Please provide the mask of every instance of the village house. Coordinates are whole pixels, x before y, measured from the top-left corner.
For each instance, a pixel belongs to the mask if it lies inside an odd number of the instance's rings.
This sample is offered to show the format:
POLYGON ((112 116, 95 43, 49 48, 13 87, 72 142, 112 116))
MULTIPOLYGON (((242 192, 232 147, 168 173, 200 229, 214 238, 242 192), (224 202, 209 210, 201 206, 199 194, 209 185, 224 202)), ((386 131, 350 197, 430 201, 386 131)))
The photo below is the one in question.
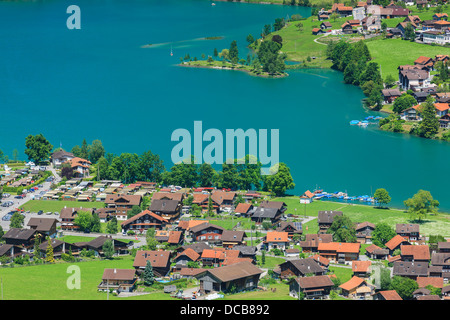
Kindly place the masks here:
POLYGON ((437 117, 441 117, 447 115, 449 110, 449 104, 447 103, 434 103, 434 105, 436 112, 437 117))
MULTIPOLYGON (((0 244, 0 257, 6 257, 12 260, 13 259, 17 257, 26 255, 30 256, 30 253, 22 251, 23 249, 21 246, 8 244, 2 243, 4 244, 0 244)), ((2 264, 1 262, 0 265, 2 264)))
POLYGON ((429 92, 421 91, 417 91, 412 94, 413 96, 419 104, 420 103, 425 102, 427 98, 430 94, 429 92))
POLYGON ((301 222, 295 221, 291 222, 285 221, 281 221, 276 229, 276 231, 281 232, 288 232, 288 236, 291 241, 295 234, 296 235, 300 235, 303 233, 302 226, 301 222))
POLYGON ((286 205, 284 202, 274 201, 262 201, 251 216, 251 220, 259 224, 265 221, 270 221, 273 226, 278 223, 282 215, 286 210, 286 205))
POLYGON ((298 277, 302 277, 314 275, 316 276, 325 274, 325 270, 312 258, 308 258, 302 259, 289 260, 279 265, 280 271, 280 279, 287 279, 293 276, 298 277))
POLYGON ((190 261, 191 262, 197 262, 200 258, 200 254, 199 254, 192 249, 188 248, 183 251, 177 254, 177 255, 174 260, 175 264, 174 270, 178 271, 183 268, 187 268, 190 261))
POLYGON ((92 208, 86 208, 78 207, 80 208, 70 207, 64 207, 60 212, 61 229, 64 230, 74 230, 79 229, 79 226, 75 225, 74 222, 79 212, 87 212, 91 214, 92 214, 93 210, 92 208))
POLYGON ((155 251, 149 250, 137 250, 133 265, 138 275, 144 271, 148 260, 152 267, 154 275, 157 277, 165 277, 169 273, 170 269, 170 251, 159 250, 155 251))
POLYGON ((82 248, 81 247, 76 245, 77 244, 72 244, 56 239, 51 239, 41 243, 39 246, 39 251, 45 256, 48 248, 49 240, 53 251, 53 254, 54 258, 60 258, 63 253, 64 253, 68 254, 69 252, 73 255, 77 255, 81 252, 82 248))
MULTIPOLYGON (((209 207, 209 203, 210 195, 206 193, 194 193, 193 196, 193 200, 192 204, 196 204, 202 208, 202 212, 207 212, 209 207)), ((214 202, 212 198, 211 199, 212 203, 211 204, 211 209, 214 213, 218 213, 219 208, 218 204, 214 202)))
POLYGON ((421 108, 420 104, 419 104, 412 107, 406 109, 400 114, 400 118, 403 120, 410 121, 422 121, 422 118, 420 110, 421 108))
POLYGON ((170 245, 180 245, 183 241, 184 237, 184 233, 180 231, 166 230, 156 230, 155 233, 155 240, 156 240, 161 243, 166 243, 170 245))
POLYGON ((222 234, 225 229, 219 226, 211 224, 207 222, 198 225, 191 228, 190 228, 189 232, 191 236, 194 241, 201 241, 211 243, 217 243, 221 242, 221 238, 222 234))
POLYGON ((184 198, 184 194, 180 192, 154 192, 152 195, 152 201, 155 200, 175 200, 179 202, 182 202, 184 198))
POLYGON ((433 253, 431 256, 431 266, 435 269, 437 269, 436 275, 444 278, 444 281, 448 282, 450 279, 450 253, 446 252, 442 253, 433 253))
POLYGON ((177 200, 165 200, 167 199, 153 200, 152 198, 151 204, 149 208, 150 211, 160 216, 164 219, 172 223, 177 220, 180 216, 181 212, 181 202, 177 200))
POLYGON ((342 263, 349 261, 358 260, 359 257, 360 243, 350 243, 332 242, 327 243, 319 243, 318 247, 318 251, 320 255, 328 259, 333 262, 342 263))
POLYGON ((126 220, 128 213, 132 208, 134 206, 140 206, 142 201, 142 197, 138 195, 129 195, 111 194, 106 196, 105 203, 106 207, 113 208, 115 209, 114 215, 117 220, 126 220))
POLYGON ((432 19, 436 21, 440 21, 442 20, 447 21, 448 19, 448 14, 446 13, 435 13, 432 17, 432 19))
POLYGON ((404 261, 424 262, 428 262, 430 259, 430 253, 429 246, 427 245, 402 245, 400 246, 401 252, 401 260, 404 261))
POLYGON ((420 68, 420 66, 415 67, 413 66, 399 66, 398 71, 399 69, 399 81, 400 87, 404 90, 408 90, 410 89, 414 91, 420 91, 420 89, 431 85, 431 80, 429 72, 420 68))
POLYGON ((401 94, 400 90, 396 88, 397 89, 382 89, 383 103, 385 104, 389 104, 393 103, 395 99, 401 96, 401 94))
POLYGON ((14 228, 10 228, 3 236, 2 239, 5 240, 5 244, 17 246, 21 247, 26 250, 31 249, 34 245, 35 236, 37 232, 35 229, 14 228))
POLYGON ((253 214, 254 208, 252 204, 250 203, 239 203, 236 207, 234 211, 236 215, 247 217, 253 214))
POLYGON ((372 244, 366 248, 366 256, 367 256, 371 259, 387 259, 387 258, 389 255, 389 250, 387 249, 383 249, 378 246, 374 244, 372 244))
POLYGON ((234 204, 236 197, 236 192, 231 192, 216 190, 214 190, 211 194, 211 198, 214 203, 218 205, 219 211, 225 211, 225 210, 234 208, 234 204))
POLYGON ((393 300, 391 301, 398 300, 403 300, 397 292, 398 291, 392 290, 383 290, 385 291, 380 291, 376 292, 373 296, 373 300, 393 300))
POLYGON ((300 247, 302 248, 303 252, 317 252, 319 243, 327 243, 332 242, 332 234, 307 234, 305 235, 305 239, 304 241, 300 241, 300 247))
POLYGON ((323 257, 318 254, 316 254, 310 258, 314 259, 325 271, 328 271, 329 266, 330 262, 329 260, 323 257))
POLYGON ((396 224, 396 228, 395 230, 397 234, 405 238, 410 242, 414 242, 420 240, 420 235, 419 228, 420 228, 419 224, 396 224))
POLYGON ((84 246, 87 250, 91 250, 94 251, 95 255, 98 256, 102 256, 104 255, 103 251, 103 247, 106 241, 112 241, 115 254, 117 255, 124 254, 128 254, 129 252, 129 247, 134 243, 129 243, 116 239, 111 236, 104 236, 102 235, 90 241, 85 243, 84 246))
POLYGON ((450 114, 445 114, 439 118, 439 124, 440 128, 448 129, 450 126, 450 114))
POLYGON ((125 292, 131 292, 134 290, 137 280, 134 269, 108 269, 110 268, 104 270, 101 283, 98 286, 98 290, 103 291, 107 291, 111 290, 116 293, 125 292))
POLYGON ((229 265, 212 269, 207 269, 202 273, 196 276, 200 283, 200 292, 207 294, 213 292, 227 292, 231 289, 236 292, 244 290, 252 290, 257 288, 260 275, 263 271, 248 261, 243 261, 229 265))
POLYGON ((319 233, 326 233, 329 228, 332 224, 335 216, 341 216, 344 214, 340 211, 319 211, 318 214, 318 219, 319 233))
POLYGON ((415 262, 399 261, 395 261, 393 264, 393 269, 392 273, 394 276, 396 275, 410 278, 414 280, 415 280, 420 276, 424 277, 428 276, 428 262, 415 262))
POLYGON ((183 245, 177 248, 176 251, 177 254, 180 253, 189 248, 193 250, 200 255, 202 254, 203 250, 208 249, 213 249, 209 245, 203 242, 197 242, 187 245, 183 245))
POLYGON ((372 263, 369 259, 368 261, 352 261, 352 267, 353 275, 361 278, 365 278, 369 277, 371 272, 371 267, 372 263))
POLYGON ((313 202, 313 200, 314 194, 308 190, 307 189, 300 197, 300 203, 303 204, 309 204, 309 203, 313 202))
POLYGON ((372 233, 375 229, 375 224, 365 221, 367 222, 359 223, 355 226, 357 241, 363 244, 371 244, 372 234, 372 233))
POLYGON ((450 32, 446 29, 435 30, 435 26, 434 23, 432 29, 429 29, 421 33, 423 43, 427 44, 431 44, 433 43, 441 45, 446 45, 444 44, 450 43, 450 32))
POLYGON ((145 210, 140 213, 126 220, 121 223, 122 233, 130 231, 144 233, 149 229, 154 228, 157 230, 162 230, 165 226, 169 224, 169 221, 154 213, 148 210, 145 210))
POLYGON ((289 242, 288 232, 267 231, 266 236, 265 235, 264 245, 267 249, 267 251, 269 251, 273 249, 278 249, 283 251, 288 248, 289 248, 289 242))
POLYGON ((221 236, 222 246, 225 248, 230 249, 234 247, 235 246, 245 244, 244 238, 248 236, 247 235, 244 231, 224 230, 223 231, 221 236))
POLYGON ((369 284, 363 279, 357 276, 353 276, 350 280, 340 285, 339 288, 341 288, 343 296, 353 299, 366 299, 371 298, 375 290, 375 287, 369 284))
POLYGON ((320 24, 320 28, 323 30, 327 30, 332 28, 332 26, 330 22, 328 21, 324 21, 320 24))
POLYGON ((48 237, 53 238, 55 237, 57 232, 56 228, 58 220, 53 218, 33 218, 33 217, 29 219, 27 226, 28 226, 32 229, 36 230, 39 233, 45 238, 48 237))
POLYGON ((60 150, 52 153, 51 158, 51 162, 54 168, 60 168, 62 164, 71 160, 76 157, 72 154, 74 153, 67 152, 61 149, 60 150))
POLYGON ((398 235, 396 235, 386 243, 385 244, 386 247, 389 251, 389 255, 393 256, 393 252, 400 248, 401 245, 410 245, 410 243, 405 237, 398 235))
POLYGON ((450 253, 450 242, 448 241, 446 242, 438 242, 437 251, 439 253, 450 253))
POLYGON ((306 299, 311 299, 324 298, 329 295, 330 292, 334 285, 334 284, 328 275, 318 275, 320 276, 300 277, 294 278, 289 284, 289 295, 297 299, 299 292, 302 292, 305 296, 306 299))
POLYGON ((89 170, 91 163, 89 160, 83 159, 78 157, 74 157, 67 162, 71 167, 73 170, 73 176, 76 177, 87 177, 89 174, 89 170))
POLYGON ((430 285, 434 287, 442 290, 444 286, 444 279, 441 277, 423 277, 419 276, 416 280, 417 283, 419 288, 425 288, 430 285))

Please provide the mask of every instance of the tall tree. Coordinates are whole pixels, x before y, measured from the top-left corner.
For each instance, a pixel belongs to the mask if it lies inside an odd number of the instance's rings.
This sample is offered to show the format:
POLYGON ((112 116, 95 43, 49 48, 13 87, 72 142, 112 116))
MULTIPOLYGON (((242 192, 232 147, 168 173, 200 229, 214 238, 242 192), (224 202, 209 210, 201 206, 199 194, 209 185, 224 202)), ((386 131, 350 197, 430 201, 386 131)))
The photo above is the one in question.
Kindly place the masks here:
POLYGON ((88 160, 87 159, 89 158, 88 145, 86 141, 86 139, 83 139, 80 151, 80 158, 88 160))
POLYGON ((46 254, 45 261, 48 263, 54 263, 55 261, 54 257, 54 253, 52 245, 52 239, 49 237, 47 237, 47 243, 46 254))
POLYGON ((379 188, 375 191, 374 195, 374 199, 378 202, 378 206, 381 207, 384 205, 387 205, 391 200, 391 198, 387 190, 383 188, 379 188))
POLYGON ((25 145, 26 146, 25 153, 28 157, 29 160, 31 160, 37 164, 46 161, 48 161, 53 147, 50 143, 42 134, 39 134, 34 136, 29 134, 26 138, 25 145))
POLYGON ((143 277, 144 285, 147 286, 149 286, 153 284, 154 282, 154 277, 153 268, 151 264, 150 260, 147 260, 145 270, 144 268, 143 277))
POLYGON ((97 163, 98 160, 105 155, 105 150, 100 140, 94 140, 91 145, 88 146, 88 160, 92 162, 93 163, 97 163))
POLYGON ((237 64, 238 60, 239 60, 238 53, 237 41, 235 40, 233 40, 230 45, 228 56, 230 60, 233 64, 237 64))
POLYGON ((105 258, 107 259, 111 259, 113 256, 115 252, 113 241, 114 240, 107 240, 105 241, 102 247, 102 250, 105 258))
POLYGON ((425 102, 421 104, 421 109, 422 121, 420 122, 418 130, 419 136, 427 138, 431 138, 435 136, 439 129, 439 121, 436 115, 436 110, 434 104, 433 99, 430 95, 425 102))
POLYGON ((333 236, 333 240, 337 242, 350 242, 348 243, 356 242, 356 232, 354 224, 348 216, 342 215, 344 216, 335 216, 332 224, 326 233, 331 233, 333 236))
POLYGON ((372 233, 372 242, 376 245, 382 248, 384 248, 386 243, 393 238, 396 234, 395 230, 389 225, 385 223, 381 223, 377 224, 373 232, 372 233))
POLYGON ((429 214, 437 214, 439 205, 439 201, 434 199, 429 191, 419 190, 413 197, 404 201, 404 205, 408 208, 408 211, 412 219, 417 219, 420 221, 424 218, 429 214))
POLYGON ((295 186, 295 184, 291 174, 288 166, 284 163, 280 163, 275 165, 272 172, 277 172, 274 174, 270 174, 264 177, 264 190, 270 190, 277 196, 284 196, 287 190, 293 189, 295 186))

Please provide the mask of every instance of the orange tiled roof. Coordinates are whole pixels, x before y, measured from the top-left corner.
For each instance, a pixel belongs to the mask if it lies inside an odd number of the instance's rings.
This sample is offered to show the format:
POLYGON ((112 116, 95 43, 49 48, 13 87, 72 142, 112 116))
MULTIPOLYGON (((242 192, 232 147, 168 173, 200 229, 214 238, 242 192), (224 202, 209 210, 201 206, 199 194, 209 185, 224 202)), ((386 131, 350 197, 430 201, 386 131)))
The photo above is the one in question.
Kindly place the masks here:
POLYGON ((266 241, 269 242, 287 242, 289 241, 288 236, 288 232, 281 232, 275 231, 271 231, 266 233, 266 241))
POLYGON ((323 243, 323 242, 318 244, 318 250, 321 251, 334 251, 344 253, 358 253, 360 249, 360 243, 353 243, 335 242, 323 243))
POLYGON ((417 283, 419 288, 424 288, 429 285, 432 285, 433 287, 442 289, 443 287, 444 279, 441 277, 422 277, 418 276, 416 280, 417 283))
POLYGON ((403 242, 408 240, 399 235, 397 235, 395 236, 385 244, 386 247, 392 250, 402 243, 403 242))
POLYGON ((429 260, 430 258, 429 246, 427 245, 401 245, 401 255, 404 256, 413 256, 414 261, 415 260, 429 260))
POLYGON ((436 109, 440 111, 444 111, 449 109, 449 104, 447 103, 435 103, 434 105, 436 109))
POLYGON ((339 286, 341 288, 348 291, 354 289, 360 285, 365 282, 365 280, 356 276, 353 276, 350 280, 339 286))
POLYGON ((371 261, 353 261, 352 264, 352 271, 355 272, 368 272, 370 267, 372 263, 371 261))

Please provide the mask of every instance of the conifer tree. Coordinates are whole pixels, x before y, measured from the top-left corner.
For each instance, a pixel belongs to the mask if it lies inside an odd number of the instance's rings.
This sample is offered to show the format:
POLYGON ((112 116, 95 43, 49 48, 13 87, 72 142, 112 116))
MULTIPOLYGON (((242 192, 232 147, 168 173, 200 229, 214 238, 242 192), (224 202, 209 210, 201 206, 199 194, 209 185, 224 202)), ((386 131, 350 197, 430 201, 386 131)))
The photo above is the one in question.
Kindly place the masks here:
POLYGON ((46 256, 45 261, 49 263, 53 263, 55 262, 53 248, 51 244, 51 240, 48 236, 47 238, 48 244, 47 243, 46 256))
POLYGON ((143 275, 144 285, 149 286, 153 284, 154 282, 154 275, 152 266, 149 260, 147 260, 146 267, 145 267, 143 275))

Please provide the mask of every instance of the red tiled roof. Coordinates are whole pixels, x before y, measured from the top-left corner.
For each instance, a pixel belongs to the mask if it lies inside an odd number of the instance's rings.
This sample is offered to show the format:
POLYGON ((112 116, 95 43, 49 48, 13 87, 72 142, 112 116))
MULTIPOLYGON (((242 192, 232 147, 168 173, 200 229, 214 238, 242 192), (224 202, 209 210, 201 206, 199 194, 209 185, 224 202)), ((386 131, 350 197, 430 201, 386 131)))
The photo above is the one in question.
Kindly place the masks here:
POLYGON ((417 283, 419 288, 424 288, 429 285, 432 285, 433 287, 442 289, 443 287, 444 279, 441 277, 422 277, 418 276, 416 280, 417 283))

